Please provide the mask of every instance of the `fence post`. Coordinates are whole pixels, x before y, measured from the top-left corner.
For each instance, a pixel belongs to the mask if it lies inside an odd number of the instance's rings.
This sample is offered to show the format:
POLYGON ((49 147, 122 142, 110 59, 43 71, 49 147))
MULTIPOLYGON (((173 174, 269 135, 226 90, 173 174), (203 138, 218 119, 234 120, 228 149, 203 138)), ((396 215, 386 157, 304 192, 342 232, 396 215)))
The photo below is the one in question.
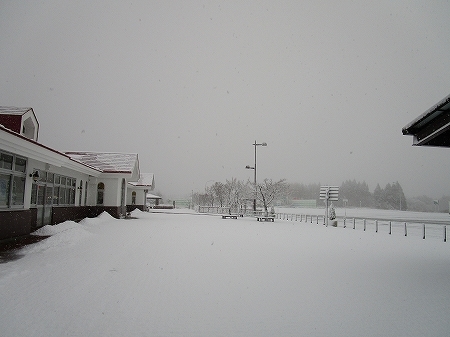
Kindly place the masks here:
POLYGON ((376 227, 376 233, 378 233, 378 221, 377 219, 375 223, 376 227))
POLYGON ((356 218, 354 218, 353 221, 353 229, 355 229, 356 223, 356 218))
POLYGON ((317 226, 319 223, 319 217, 317 214, 316 221, 317 226))
POLYGON ((404 226, 405 232, 405 236, 407 236, 407 224, 405 221, 404 226))
POLYGON ((366 231, 366 219, 364 219, 364 231, 366 231))
POLYGON ((344 218, 343 224, 343 228, 346 228, 346 218, 344 218))
POLYGON ((313 222, 313 216, 311 214, 310 221, 312 224, 313 222))
POLYGON ((444 242, 448 241, 447 240, 447 226, 444 226, 444 242))
POLYGON ((426 231, 425 222, 423 225, 423 239, 425 239, 426 235, 426 231))
POLYGON ((392 223, 390 220, 389 225, 389 233, 391 236, 392 232, 392 223))

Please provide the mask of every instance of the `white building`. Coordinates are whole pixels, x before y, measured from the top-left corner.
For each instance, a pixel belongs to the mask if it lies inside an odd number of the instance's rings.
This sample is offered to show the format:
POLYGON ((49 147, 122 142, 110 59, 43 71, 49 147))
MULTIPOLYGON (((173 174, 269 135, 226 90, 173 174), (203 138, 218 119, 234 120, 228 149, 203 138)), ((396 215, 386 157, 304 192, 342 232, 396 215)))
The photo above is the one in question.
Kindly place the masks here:
POLYGON ((38 138, 39 124, 32 108, 0 107, 0 240, 25 235, 44 225, 96 216, 105 211, 116 217, 125 216, 127 212, 135 208, 145 209, 145 193, 154 188, 154 177, 152 173, 149 184, 147 174, 140 175, 138 154, 79 152, 60 152, 37 142, 38 138))

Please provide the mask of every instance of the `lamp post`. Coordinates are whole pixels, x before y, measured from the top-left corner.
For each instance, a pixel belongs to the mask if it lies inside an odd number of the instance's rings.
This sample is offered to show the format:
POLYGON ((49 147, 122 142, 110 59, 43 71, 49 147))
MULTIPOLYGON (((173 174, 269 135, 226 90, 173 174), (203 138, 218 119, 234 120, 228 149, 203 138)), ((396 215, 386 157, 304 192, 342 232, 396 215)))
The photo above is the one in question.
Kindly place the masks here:
POLYGON ((253 210, 255 213, 256 209, 256 205, 257 191, 257 187, 256 183, 257 179, 257 173, 256 169, 257 161, 257 146, 267 146, 267 143, 263 142, 264 143, 257 143, 256 139, 255 141, 252 145, 254 146, 254 166, 252 167, 248 165, 244 168, 249 169, 253 169, 254 171, 254 177, 255 195, 253 201, 253 210))

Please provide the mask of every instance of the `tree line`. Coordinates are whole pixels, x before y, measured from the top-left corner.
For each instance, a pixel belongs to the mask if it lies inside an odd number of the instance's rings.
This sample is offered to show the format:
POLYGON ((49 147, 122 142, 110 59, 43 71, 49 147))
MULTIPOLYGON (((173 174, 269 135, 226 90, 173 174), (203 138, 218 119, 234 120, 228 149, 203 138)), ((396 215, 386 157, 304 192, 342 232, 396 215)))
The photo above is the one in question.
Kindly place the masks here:
MULTIPOLYGON (((402 188, 398 181, 386 184, 383 189, 378 183, 373 192, 370 191, 368 185, 365 181, 361 182, 354 180, 346 180, 341 185, 339 191, 339 201, 334 204, 340 207, 362 207, 382 209, 418 211, 425 212, 448 212, 449 208, 450 196, 443 196, 439 199, 433 199, 425 195, 412 198, 406 198, 402 188)), ((290 185, 290 195, 292 199, 309 199, 316 200, 317 205, 322 205, 323 201, 319 199, 320 184, 301 184, 295 183, 290 185)))
MULTIPOLYGON (((320 207, 324 205, 324 201, 320 199, 320 183, 303 184, 299 183, 288 183, 283 179, 276 181, 265 179, 256 185, 249 181, 241 181, 234 178, 221 182, 217 182, 206 188, 204 192, 197 192, 192 194, 192 202, 196 205, 204 205, 226 207, 252 207, 253 199, 257 199, 257 206, 267 211, 270 206, 291 206, 294 200, 315 200, 316 205, 320 207)), ((450 197, 444 196, 438 200, 434 200, 426 196, 411 198, 407 199, 399 182, 387 183, 383 189, 378 183, 372 193, 365 181, 359 182, 354 179, 344 181, 339 187, 339 200, 333 204, 338 207, 361 207, 397 210, 430 211, 449 211, 450 197)))
MULTIPOLYGON (((346 180, 341 185, 339 189, 339 201, 333 203, 340 207, 361 207, 387 209, 405 210, 408 208, 405 195, 399 182, 389 183, 382 189, 378 183, 373 193, 369 191, 369 186, 365 181, 361 182, 354 180, 346 180)), ((292 200, 312 199, 316 200, 317 205, 322 205, 324 201, 319 199, 320 184, 309 184, 307 185, 295 183, 290 188, 291 192, 290 195, 292 200)))

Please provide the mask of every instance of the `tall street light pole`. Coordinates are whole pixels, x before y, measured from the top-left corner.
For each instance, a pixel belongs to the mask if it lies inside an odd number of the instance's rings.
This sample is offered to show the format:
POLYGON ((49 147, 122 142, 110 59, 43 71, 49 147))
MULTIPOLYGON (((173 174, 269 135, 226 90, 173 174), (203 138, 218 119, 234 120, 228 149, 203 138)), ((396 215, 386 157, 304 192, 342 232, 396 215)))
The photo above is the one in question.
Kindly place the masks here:
POLYGON ((257 143, 256 139, 253 145, 254 147, 254 166, 252 167, 248 165, 247 164, 246 169, 253 169, 254 171, 254 178, 255 194, 253 202, 253 210, 255 213, 256 209, 257 189, 257 184, 256 186, 257 178, 257 173, 256 169, 257 163, 257 146, 267 146, 267 143, 263 142, 264 143, 257 143))

